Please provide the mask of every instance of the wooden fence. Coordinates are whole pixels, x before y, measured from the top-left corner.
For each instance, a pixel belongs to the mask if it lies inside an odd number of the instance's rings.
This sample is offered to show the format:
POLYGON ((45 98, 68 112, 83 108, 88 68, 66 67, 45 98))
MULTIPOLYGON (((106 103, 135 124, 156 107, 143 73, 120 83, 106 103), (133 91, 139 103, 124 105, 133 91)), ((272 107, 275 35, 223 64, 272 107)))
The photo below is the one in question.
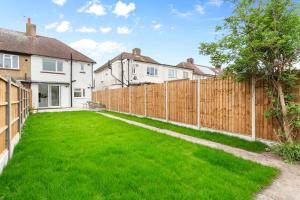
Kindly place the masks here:
POLYGON ((231 79, 209 78, 210 79, 192 80, 181 80, 156 84, 137 86, 132 86, 128 88, 123 88, 98 91, 93 92, 92 98, 94 102, 99 102, 104 104, 108 110, 122 112, 156 118, 191 126, 198 129, 215 131, 234 135, 253 140, 258 139, 273 141, 278 140, 274 131, 277 126, 273 120, 265 118, 264 114, 270 107, 270 101, 266 94, 266 90, 263 84, 254 80, 247 82, 237 82, 231 79))
POLYGON ((14 147, 19 140, 21 132, 22 127, 29 113, 29 91, 21 86, 17 84, 12 82, 11 79, 5 79, 0 76, 0 173, 6 164, 8 160, 11 156, 13 152, 14 147))

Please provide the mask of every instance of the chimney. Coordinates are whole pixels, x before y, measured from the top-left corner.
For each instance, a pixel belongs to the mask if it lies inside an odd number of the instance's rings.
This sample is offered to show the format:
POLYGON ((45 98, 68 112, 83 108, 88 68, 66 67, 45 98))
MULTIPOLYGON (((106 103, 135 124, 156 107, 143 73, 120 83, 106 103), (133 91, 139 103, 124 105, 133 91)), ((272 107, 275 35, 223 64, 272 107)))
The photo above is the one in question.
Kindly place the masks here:
POLYGON ((26 29, 26 34, 27 36, 31 36, 35 37, 36 35, 36 26, 35 24, 31 24, 31 19, 29 18, 27 18, 26 29))
POLYGON ((139 48, 135 48, 132 50, 132 54, 135 55, 140 56, 141 54, 141 49, 139 48))
POLYGON ((187 61, 187 63, 194 64, 194 59, 192 58, 188 58, 187 61))

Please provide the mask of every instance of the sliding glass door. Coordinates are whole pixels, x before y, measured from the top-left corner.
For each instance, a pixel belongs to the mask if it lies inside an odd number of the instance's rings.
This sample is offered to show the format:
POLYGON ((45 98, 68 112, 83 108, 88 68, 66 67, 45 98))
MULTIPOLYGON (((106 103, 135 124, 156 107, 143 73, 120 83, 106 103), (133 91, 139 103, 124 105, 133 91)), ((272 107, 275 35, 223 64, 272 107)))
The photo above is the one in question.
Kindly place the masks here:
POLYGON ((55 107, 59 107, 60 105, 60 86, 56 85, 43 84, 39 84, 38 91, 39 89, 39 97, 38 95, 39 101, 39 106, 40 108, 55 107))

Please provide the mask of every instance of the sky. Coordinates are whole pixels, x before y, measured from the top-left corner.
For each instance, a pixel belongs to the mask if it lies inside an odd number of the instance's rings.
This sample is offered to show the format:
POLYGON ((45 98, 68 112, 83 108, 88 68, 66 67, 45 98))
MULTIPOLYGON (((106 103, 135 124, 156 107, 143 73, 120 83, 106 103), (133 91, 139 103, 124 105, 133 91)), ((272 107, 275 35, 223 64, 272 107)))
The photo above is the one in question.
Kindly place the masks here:
POLYGON ((69 45, 95 60, 97 62, 96 67, 100 66, 121 52, 125 51, 131 52, 133 48, 137 47, 141 49, 143 55, 149 56, 161 63, 175 65, 191 57, 199 64, 211 66, 209 62, 209 57, 199 55, 198 47, 200 42, 206 42, 215 40, 219 37, 214 31, 216 25, 221 25, 224 18, 231 15, 232 9, 232 5, 228 2, 221 0, 107 0, 26 0, 0 0, 1 4, 0 21, 0 27, 25 32, 26 17, 31 17, 31 22, 37 25, 37 34, 58 39, 69 45))

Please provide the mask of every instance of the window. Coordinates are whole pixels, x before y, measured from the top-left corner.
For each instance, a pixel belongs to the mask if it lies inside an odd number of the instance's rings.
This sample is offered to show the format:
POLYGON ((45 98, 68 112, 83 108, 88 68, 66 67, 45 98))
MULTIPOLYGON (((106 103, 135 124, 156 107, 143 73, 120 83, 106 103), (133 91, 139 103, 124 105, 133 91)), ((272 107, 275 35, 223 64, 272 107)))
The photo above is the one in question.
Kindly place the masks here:
POLYGON ((188 79, 188 72, 184 71, 183 73, 183 77, 184 79, 188 79))
POLYGON ((74 91, 74 97, 80 98, 81 97, 85 97, 85 89, 79 88, 75 88, 74 91))
POLYGON ((19 56, 6 54, 0 54, 0 68, 13 69, 19 69, 19 56))
POLYGON ((158 75, 158 71, 157 68, 151 67, 147 67, 147 75, 152 76, 157 76, 158 75))
POLYGON ((169 69, 168 72, 168 77, 171 78, 176 78, 177 76, 177 71, 174 69, 169 69))
POLYGON ((58 60, 50 59, 48 59, 44 58, 43 61, 43 71, 59 72, 63 72, 63 62, 58 60))
POLYGON ((132 74, 136 74, 136 66, 132 66, 132 74))
POLYGON ((80 66, 80 71, 83 72, 84 72, 84 64, 82 62, 80 66))

